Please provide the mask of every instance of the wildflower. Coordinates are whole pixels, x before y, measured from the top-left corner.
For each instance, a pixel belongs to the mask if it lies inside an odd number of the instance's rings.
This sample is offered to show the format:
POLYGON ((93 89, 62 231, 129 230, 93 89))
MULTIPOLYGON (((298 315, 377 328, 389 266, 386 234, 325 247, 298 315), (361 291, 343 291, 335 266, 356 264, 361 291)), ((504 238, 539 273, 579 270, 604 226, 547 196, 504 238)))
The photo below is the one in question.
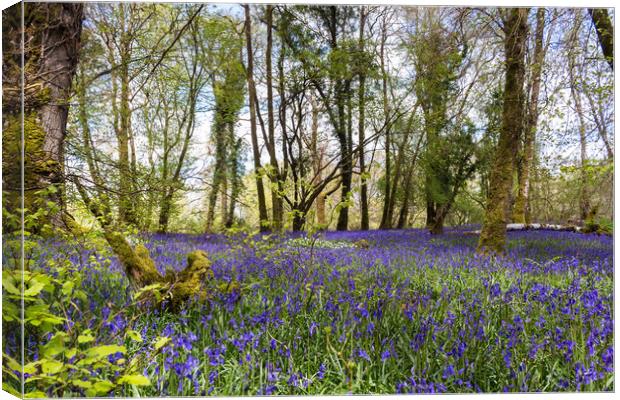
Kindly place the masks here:
POLYGON ((321 380, 323 379, 325 375, 326 369, 325 365, 322 362, 319 367, 319 369, 317 373, 317 377, 320 381, 321 380))
POLYGON ((364 359, 368 361, 372 361, 371 360, 367 352, 364 350, 360 348, 358 348, 357 353, 357 357, 360 358, 364 359))
POLYGON ((446 379, 455 375, 455 370, 453 365, 451 364, 444 369, 443 374, 443 379, 446 379))

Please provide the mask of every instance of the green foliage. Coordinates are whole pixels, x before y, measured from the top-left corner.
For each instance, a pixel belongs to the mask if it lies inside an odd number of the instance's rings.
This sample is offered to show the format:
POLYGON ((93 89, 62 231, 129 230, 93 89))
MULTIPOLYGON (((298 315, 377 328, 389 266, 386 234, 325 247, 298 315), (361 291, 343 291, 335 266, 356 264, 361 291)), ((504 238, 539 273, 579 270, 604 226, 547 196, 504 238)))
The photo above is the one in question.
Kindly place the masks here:
MULTIPOLYGON (((25 397, 90 396, 105 396, 112 392, 121 393, 128 387, 149 385, 149 380, 138 372, 140 353, 135 357, 122 342, 141 344, 142 338, 138 332, 129 329, 124 335, 111 335, 103 330, 101 318, 101 308, 91 310, 87 306, 92 298, 92 283, 87 282, 83 267, 72 262, 70 253, 49 257, 41 250, 42 238, 32 235, 24 243, 24 247, 30 249, 26 254, 25 265, 27 269, 22 270, 5 262, 2 274, 3 300, 3 331, 19 330, 22 322, 21 298, 24 304, 23 317, 25 340, 29 343, 39 343, 36 357, 27 352, 24 367, 25 397), (98 324, 91 327, 89 321, 100 320, 98 324)), ((19 392, 22 368, 11 354, 7 354, 5 346, 3 358, 4 389, 14 394, 19 392)), ((107 269, 109 260, 100 261, 93 255, 83 262, 94 270, 107 269)), ((125 312, 137 312, 117 306, 110 309, 111 315, 119 315, 125 312)), ((102 284, 107 285, 120 279, 117 275, 107 273, 109 277, 102 284)), ((7 246, 15 246, 10 241, 7 246)))

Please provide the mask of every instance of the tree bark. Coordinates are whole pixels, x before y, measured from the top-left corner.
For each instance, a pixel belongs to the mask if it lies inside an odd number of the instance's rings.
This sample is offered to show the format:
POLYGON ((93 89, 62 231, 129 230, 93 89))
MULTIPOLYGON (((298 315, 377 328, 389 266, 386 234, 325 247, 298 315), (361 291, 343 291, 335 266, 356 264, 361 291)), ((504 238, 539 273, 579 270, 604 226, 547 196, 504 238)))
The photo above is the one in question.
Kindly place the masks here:
MULTIPOLYGON (((218 195, 222 192, 221 196, 223 197, 227 194, 221 190, 226 177, 227 145, 227 132, 226 115, 227 111, 225 105, 226 101, 222 98, 228 95, 226 91, 220 88, 213 88, 216 95, 216 102, 213 129, 215 136, 215 144, 216 148, 215 155, 215 159, 212 184, 208 199, 207 217, 206 224, 206 232, 212 232, 215 216, 215 211, 218 195)), ((222 216, 226 211, 225 207, 222 211, 222 216)), ((216 81, 214 86, 219 85, 216 81)))
POLYGON ((244 27, 246 39, 247 61, 246 72, 246 76, 248 88, 250 115, 250 122, 251 138, 254 162, 255 178, 257 190, 259 217, 259 228, 261 232, 269 230, 269 219, 267 213, 263 183, 261 174, 260 153, 258 142, 256 120, 255 87, 253 73, 253 53, 252 46, 251 17, 249 5, 244 5, 245 17, 245 22, 244 27))
POLYGON ((587 160, 586 125, 581 100, 581 94, 577 87, 576 55, 575 53, 580 46, 578 38, 579 32, 581 25, 581 15, 575 12, 575 24, 571 33, 571 39, 570 41, 571 47, 568 52, 569 62, 569 74, 571 94, 575 105, 575 109, 578 119, 578 125, 580 149, 580 194, 579 198, 580 220, 585 221, 588 217, 590 209, 588 183, 586 168, 587 160))
MULTIPOLYGON (((360 197, 361 219, 361 230, 369 230, 368 190, 367 183, 365 160, 365 148, 364 144, 365 138, 365 108, 366 96, 365 92, 366 74, 366 65, 359 65, 360 70, 359 77, 358 102, 358 131, 360 174, 360 197)), ((364 6, 360 7, 360 22, 358 48, 359 54, 364 54, 365 48, 365 36, 366 11, 364 6)))
POLYGON ((523 130, 524 100, 523 86, 525 71, 524 59, 527 34, 528 29, 527 24, 528 8, 514 8, 507 10, 508 14, 504 24, 505 39, 504 39, 506 70, 501 130, 491 172, 489 196, 487 202, 485 217, 478 244, 478 251, 484 253, 503 253, 505 245, 508 198, 512 185, 516 151, 523 130))
POLYGON ((162 296, 160 301, 165 302, 166 307, 176 310, 186 302, 196 298, 200 300, 206 299, 209 295, 206 289, 206 284, 214 277, 211 268, 211 264, 206 252, 199 250, 189 253, 187 259, 187 267, 178 273, 168 271, 166 275, 162 275, 156 267, 155 262, 151 259, 147 248, 140 244, 133 248, 122 234, 114 230, 113 224, 109 209, 102 208, 97 202, 91 200, 86 190, 78 180, 74 181, 82 199, 89 210, 97 219, 102 227, 105 239, 119 260, 130 283, 135 291, 151 285, 157 285, 156 289, 162 296))
POLYGON ((518 190, 513 209, 513 221, 516 223, 529 223, 529 198, 530 172, 533 155, 534 143, 536 134, 538 115, 538 99, 540 91, 541 75, 544 63, 545 55, 545 49, 543 42, 545 19, 545 8, 540 7, 537 12, 537 21, 535 37, 534 62, 531 68, 532 72, 532 85, 527 118, 524 129, 523 153, 518 168, 518 190))
POLYGON ((610 142, 603 112, 603 107, 599 98, 596 105, 595 103, 590 90, 585 90, 585 95, 588 100, 594 121, 598 131, 599 135, 605 146, 607 154, 608 159, 612 160, 614 156, 613 147, 610 142))
MULTIPOLYGON (((17 211, 21 206, 22 173, 20 164, 15 162, 15 156, 22 153, 21 126, 22 88, 21 77, 22 69, 24 76, 23 119, 24 169, 23 174, 24 206, 32 211, 44 207, 45 202, 51 202, 59 207, 45 217, 45 221, 40 221, 40 226, 49 223, 52 227, 62 229, 67 227, 64 182, 65 137, 72 83, 78 61, 83 13, 83 5, 66 3, 24 3, 24 13, 25 27, 21 27, 21 7, 13 7, 19 25, 14 27, 14 32, 3 32, 17 35, 10 43, 8 37, 4 39, 3 80, 3 150, 6 160, 16 164, 3 171, 3 190, 11 191, 4 204, 8 210, 17 211), (26 27, 24 47, 18 49, 4 48, 7 42, 17 46, 21 45, 21 33, 26 27), (55 188, 40 196, 40 189, 55 188), (22 49, 26 64, 21 66, 22 49), (19 56, 19 60, 10 59, 14 54, 19 56), (10 148, 10 155, 4 151, 10 148), (15 177, 8 177, 13 172, 15 177)), ((11 10, 7 10, 3 17, 10 15, 11 10)))
POLYGON ((279 189, 281 189, 280 177, 280 173, 276 156, 275 144, 275 126, 273 96, 272 71, 273 24, 273 5, 266 5, 266 12, 267 36, 267 43, 265 56, 266 72, 267 97, 268 117, 268 134, 269 142, 267 146, 270 158, 271 169, 269 176, 271 183, 272 215, 272 226, 277 231, 281 231, 283 227, 283 207, 282 200, 279 194, 279 189))
POLYGON ((409 203, 411 195, 413 176, 413 172, 417 161, 423 138, 421 135, 417 142, 415 151, 412 158, 407 170, 407 174, 405 179, 404 192, 404 197, 399 214, 397 225, 397 229, 403 229, 407 223, 408 216, 409 210, 409 203))
POLYGON ((391 123, 389 115, 390 111, 387 92, 387 79, 388 79, 385 62, 385 43, 387 39, 387 27, 385 21, 382 27, 380 50, 380 65, 382 77, 382 88, 383 110, 385 118, 385 194, 380 225, 380 229, 390 229, 392 221, 389 219, 388 212, 390 200, 392 175, 391 174, 391 123))
POLYGON ((398 184, 402 178, 401 174, 406 150, 409 143, 409 137, 411 133, 413 125, 413 122, 417 107, 412 112, 409 118, 402 141, 398 147, 398 152, 394 166, 394 178, 392 183, 391 192, 389 196, 387 216, 387 221, 389 222, 389 226, 392 227, 393 216, 396 203, 396 196, 399 185, 398 184))
POLYGON ((130 92, 129 81, 129 62, 131 58, 131 46, 129 34, 126 30, 125 21, 126 17, 125 12, 126 5, 121 3, 119 6, 121 26, 120 51, 120 67, 118 72, 121 84, 120 90, 119 121, 119 128, 117 132, 118 146, 120 187, 119 188, 119 217, 122 222, 129 224, 135 224, 137 221, 134 206, 132 176, 129 157, 130 153, 129 144, 131 124, 130 92))

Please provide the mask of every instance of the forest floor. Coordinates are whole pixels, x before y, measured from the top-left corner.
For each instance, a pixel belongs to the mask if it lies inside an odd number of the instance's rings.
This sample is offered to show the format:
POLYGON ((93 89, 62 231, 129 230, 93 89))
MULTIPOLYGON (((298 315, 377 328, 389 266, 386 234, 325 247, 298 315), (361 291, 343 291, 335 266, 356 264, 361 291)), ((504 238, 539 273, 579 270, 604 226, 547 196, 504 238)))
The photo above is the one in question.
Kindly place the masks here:
MULTIPOLYGON (((110 365, 124 364, 147 377, 149 383, 114 380, 118 374, 104 365, 97 371, 112 384, 100 393, 128 396, 198 395, 462 392, 613 390, 613 237, 541 230, 509 232, 506 256, 488 259, 474 253, 478 236, 466 233, 471 227, 448 229, 444 235, 432 236, 422 230, 328 232, 313 240, 301 235, 253 237, 235 237, 175 234, 140 236, 159 268, 183 269, 188 251, 204 249, 213 263, 213 297, 175 312, 141 310, 117 262, 104 251, 46 241, 32 258, 52 276, 56 265, 73 266, 87 297, 67 292, 75 306, 65 309, 64 330, 87 330, 87 345, 123 345, 118 354, 107 354, 110 365)), ((34 326, 26 333, 26 361, 36 362, 56 336, 57 325, 47 333, 34 326)), ((85 394, 79 387, 39 386, 48 395, 85 394)), ((4 348, 8 355, 17 338, 5 333, 4 348)), ((79 364, 79 350, 57 360, 79 364)))

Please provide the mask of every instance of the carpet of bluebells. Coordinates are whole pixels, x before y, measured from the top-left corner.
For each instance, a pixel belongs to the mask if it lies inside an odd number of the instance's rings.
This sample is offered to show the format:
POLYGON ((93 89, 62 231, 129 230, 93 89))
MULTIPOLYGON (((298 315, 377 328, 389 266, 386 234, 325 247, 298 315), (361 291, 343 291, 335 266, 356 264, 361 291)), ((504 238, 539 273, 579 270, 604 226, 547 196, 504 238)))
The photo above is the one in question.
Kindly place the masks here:
MULTIPOLYGON (((66 258, 84 275, 81 284, 88 296, 74 301, 77 306, 67 309, 64 331, 76 324, 91 329, 93 340, 89 345, 114 344, 127 346, 125 357, 150 379, 148 385, 120 385, 107 394, 121 396, 159 396, 381 393, 613 391, 613 237, 541 230, 508 233, 507 255, 493 259, 475 254, 477 236, 457 227, 435 237, 422 230, 326 232, 317 240, 293 236, 238 237, 170 234, 140 237, 163 274, 166 268, 182 270, 187 253, 200 248, 208 253, 219 289, 206 301, 190 304, 176 312, 141 309, 132 304, 133 294, 117 260, 106 252, 51 242, 40 243, 35 256, 40 268, 48 268, 49 260, 66 258), (139 332, 140 341, 129 339, 128 331, 139 332), (364 238, 364 246, 355 245, 364 238)), ((40 348, 52 335, 32 332, 26 337, 26 361, 38 360, 40 348)), ((16 357, 18 333, 4 331, 4 353, 16 357)), ((122 356, 110 354, 111 363, 122 356)))

